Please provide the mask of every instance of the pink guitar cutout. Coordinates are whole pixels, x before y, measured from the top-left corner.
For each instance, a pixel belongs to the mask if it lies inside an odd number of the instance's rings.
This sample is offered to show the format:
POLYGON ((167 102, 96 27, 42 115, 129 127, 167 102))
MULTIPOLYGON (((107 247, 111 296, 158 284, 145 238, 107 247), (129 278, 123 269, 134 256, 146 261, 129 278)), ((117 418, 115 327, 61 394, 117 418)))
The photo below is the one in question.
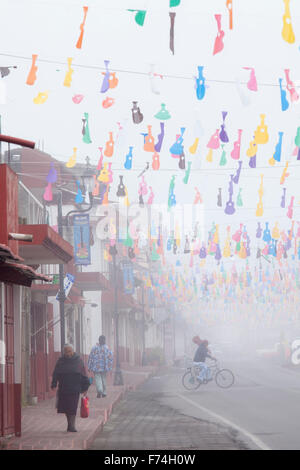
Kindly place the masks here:
POLYGON ((194 204, 203 203, 203 201, 200 193, 197 187, 195 187, 196 193, 194 201, 194 204))
POLYGON ((225 34, 223 30, 221 28, 221 19, 222 15, 220 14, 216 14, 214 15, 217 22, 218 31, 217 36, 215 40, 213 54, 214 55, 223 50, 224 46, 223 37, 224 39, 225 34))
POLYGON ((288 207, 287 216, 287 218, 288 216, 291 220, 293 216, 293 208, 294 200, 294 196, 292 196, 291 199, 290 203, 288 207))
POLYGON ((220 146, 219 129, 217 129, 215 133, 212 136, 210 140, 207 145, 208 148, 213 149, 218 149, 220 146))
POLYGON ((256 77, 255 73, 255 69, 251 67, 242 67, 246 70, 250 70, 251 71, 250 76, 250 78, 247 84, 248 89, 252 91, 256 91, 258 90, 256 77))
POLYGON ((238 131, 238 140, 234 142, 234 148, 231 153, 231 157, 236 160, 238 160, 240 157, 240 149, 242 132, 243 132, 240 128, 238 131))
POLYGON ((284 70, 286 77, 286 81, 287 85, 286 85, 288 90, 290 94, 291 101, 293 102, 298 101, 299 97, 299 96, 295 88, 294 84, 290 79, 289 75, 290 71, 290 69, 286 69, 284 70))

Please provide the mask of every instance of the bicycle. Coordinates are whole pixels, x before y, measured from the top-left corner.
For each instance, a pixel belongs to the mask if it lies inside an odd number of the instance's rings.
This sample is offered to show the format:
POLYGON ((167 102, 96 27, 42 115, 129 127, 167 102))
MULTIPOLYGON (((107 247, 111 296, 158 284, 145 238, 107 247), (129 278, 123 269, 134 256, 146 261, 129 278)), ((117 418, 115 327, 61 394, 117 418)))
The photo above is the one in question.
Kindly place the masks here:
POLYGON ((184 387, 188 390, 195 390, 199 388, 202 384, 204 385, 214 379, 217 385, 222 388, 228 388, 232 386, 234 382, 234 375, 231 370, 227 369, 220 369, 218 361, 214 361, 214 364, 209 366, 210 374, 210 380, 205 379, 202 381, 198 379, 198 377, 202 369, 201 366, 193 366, 191 365, 187 367, 187 370, 184 374, 182 378, 182 383, 184 387), (192 373, 192 367, 195 370, 192 373))

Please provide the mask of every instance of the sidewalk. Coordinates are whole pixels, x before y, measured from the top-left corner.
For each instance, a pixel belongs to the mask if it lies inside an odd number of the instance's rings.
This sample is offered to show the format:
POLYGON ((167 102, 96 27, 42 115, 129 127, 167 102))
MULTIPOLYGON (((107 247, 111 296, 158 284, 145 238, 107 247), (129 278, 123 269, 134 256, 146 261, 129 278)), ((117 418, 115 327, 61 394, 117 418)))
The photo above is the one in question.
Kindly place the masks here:
POLYGON ((89 389, 88 395, 90 400, 90 416, 86 419, 80 418, 80 411, 78 407, 76 423, 77 433, 70 433, 66 431, 67 425, 65 414, 57 414, 55 407, 55 398, 40 402, 36 405, 22 408, 22 436, 18 438, 14 437, 6 439, 0 439, 0 450, 1 445, 8 450, 80 450, 87 449, 101 430, 108 419, 114 407, 128 390, 134 390, 147 380, 158 368, 149 366, 143 367, 130 367, 126 365, 126 369, 122 369, 124 384, 123 386, 114 386, 112 385, 107 387, 107 398, 96 399, 96 389, 94 383, 89 389))

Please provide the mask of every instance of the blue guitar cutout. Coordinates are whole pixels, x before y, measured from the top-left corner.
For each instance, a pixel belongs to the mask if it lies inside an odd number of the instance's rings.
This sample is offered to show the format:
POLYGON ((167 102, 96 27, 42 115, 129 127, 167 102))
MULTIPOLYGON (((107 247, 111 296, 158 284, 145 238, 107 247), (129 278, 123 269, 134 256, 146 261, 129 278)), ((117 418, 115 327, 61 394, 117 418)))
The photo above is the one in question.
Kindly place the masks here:
POLYGON ((133 158, 132 152, 133 146, 130 146, 129 148, 129 152, 126 156, 126 160, 124 165, 125 169, 130 170, 132 167, 132 156, 133 158))
POLYGON ((196 78, 196 92, 197 98, 198 100, 202 100, 204 98, 205 94, 205 79, 203 75, 203 66, 198 66, 198 78, 196 78))
POLYGON ((273 156, 274 160, 277 160, 275 161, 280 162, 281 158, 282 146, 283 132, 279 132, 278 135, 279 135, 279 139, 278 143, 277 143, 275 148, 275 152, 273 156))
POLYGON ((78 187, 77 192, 77 194, 75 198, 75 202, 78 204, 81 204, 83 201, 84 200, 81 189, 80 188, 80 183, 77 179, 76 183, 78 187))
POLYGON ((181 134, 176 141, 171 147, 170 149, 170 153, 174 155, 179 155, 179 156, 183 154, 183 144, 182 146, 183 140, 183 135, 185 131, 185 128, 181 128, 181 134))
POLYGON ((286 97, 287 95, 286 91, 282 89, 282 78, 279 78, 280 91, 281 95, 281 106, 283 112, 289 108, 289 103, 286 97))

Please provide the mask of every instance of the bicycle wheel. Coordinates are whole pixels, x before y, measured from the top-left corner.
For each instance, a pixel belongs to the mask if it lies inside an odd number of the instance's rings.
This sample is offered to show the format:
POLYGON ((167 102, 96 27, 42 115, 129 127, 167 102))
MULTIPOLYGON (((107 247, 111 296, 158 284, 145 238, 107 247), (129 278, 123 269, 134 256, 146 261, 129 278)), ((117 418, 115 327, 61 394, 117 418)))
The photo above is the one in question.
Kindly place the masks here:
POLYGON ((195 390, 199 387, 201 383, 200 382, 191 372, 192 371, 188 371, 183 375, 182 379, 182 383, 184 387, 188 390, 195 390))
POLYGON ((222 388, 228 388, 232 386, 234 382, 234 376, 232 372, 230 370, 226 369, 222 369, 217 372, 215 377, 215 381, 218 386, 222 388))

